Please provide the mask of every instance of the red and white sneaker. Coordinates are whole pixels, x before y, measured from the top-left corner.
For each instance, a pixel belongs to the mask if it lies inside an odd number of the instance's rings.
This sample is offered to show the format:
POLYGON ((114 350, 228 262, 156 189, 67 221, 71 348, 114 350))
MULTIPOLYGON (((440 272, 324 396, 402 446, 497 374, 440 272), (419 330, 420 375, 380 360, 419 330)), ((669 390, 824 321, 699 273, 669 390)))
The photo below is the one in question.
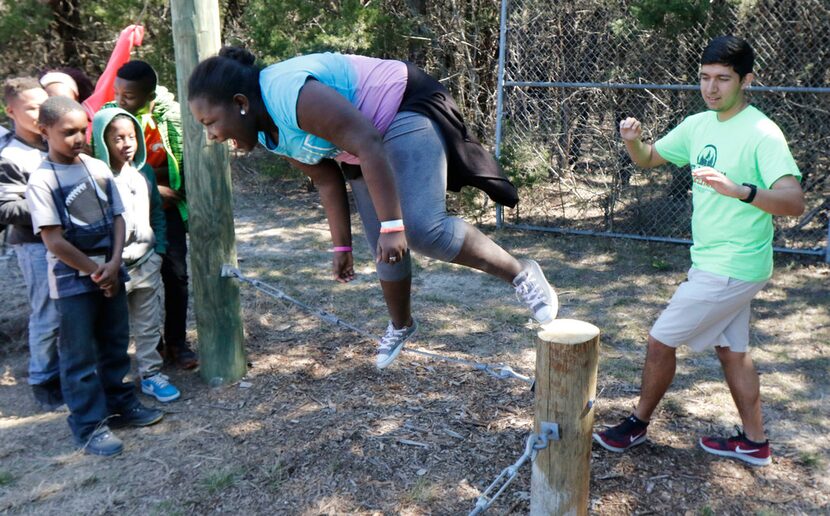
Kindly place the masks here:
POLYGON ((755 466, 763 466, 771 464, 771 451, 768 440, 762 443, 757 443, 749 440, 741 430, 736 427, 737 435, 728 438, 716 437, 702 437, 699 441, 700 447, 707 452, 715 455, 734 458, 755 466))
POLYGON ((621 423, 602 432, 593 434, 593 439, 604 448, 612 452, 621 453, 630 448, 646 442, 647 424, 632 414, 621 423))

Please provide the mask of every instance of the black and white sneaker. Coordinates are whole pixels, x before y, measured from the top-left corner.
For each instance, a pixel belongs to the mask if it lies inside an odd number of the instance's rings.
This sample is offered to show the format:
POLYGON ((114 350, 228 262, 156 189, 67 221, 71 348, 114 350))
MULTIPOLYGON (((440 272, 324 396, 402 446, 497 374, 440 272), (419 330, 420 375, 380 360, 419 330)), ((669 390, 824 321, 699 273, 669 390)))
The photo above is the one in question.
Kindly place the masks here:
POLYGON ((593 434, 593 439, 604 448, 612 452, 621 453, 628 449, 646 442, 646 436, 648 423, 642 421, 632 414, 621 423, 602 432, 593 434))
POLYGON ((110 427, 114 428, 133 427, 143 427, 152 425, 162 420, 164 415, 162 411, 157 409, 146 407, 138 403, 137 405, 129 409, 123 410, 119 413, 110 417, 109 422, 110 427))
POLYGON ((415 334, 417 330, 417 324, 413 318, 411 326, 406 327, 399 329, 395 329, 391 321, 389 323, 387 327, 386 332, 379 342, 376 357, 376 368, 383 369, 389 366, 400 353, 403 348, 404 342, 415 334))
POLYGON ((64 403, 59 376, 40 384, 35 384, 31 385, 32 392, 35 400, 40 410, 44 412, 57 411, 64 403))

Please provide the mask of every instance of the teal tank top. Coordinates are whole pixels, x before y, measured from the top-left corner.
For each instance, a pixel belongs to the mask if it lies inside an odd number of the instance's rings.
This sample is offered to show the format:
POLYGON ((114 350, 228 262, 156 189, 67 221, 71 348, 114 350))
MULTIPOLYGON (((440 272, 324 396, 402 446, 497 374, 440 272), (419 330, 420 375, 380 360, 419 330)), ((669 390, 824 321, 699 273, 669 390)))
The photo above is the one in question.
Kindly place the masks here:
POLYGON ((358 85, 358 75, 346 57, 337 53, 321 53, 295 57, 267 67, 260 72, 259 81, 263 100, 267 110, 277 127, 279 137, 276 146, 271 137, 264 132, 259 132, 258 141, 270 151, 310 165, 316 164, 324 159, 333 158, 341 152, 336 146, 324 139, 304 131, 299 127, 296 110, 299 93, 306 81, 312 78, 333 89, 354 104, 358 85))

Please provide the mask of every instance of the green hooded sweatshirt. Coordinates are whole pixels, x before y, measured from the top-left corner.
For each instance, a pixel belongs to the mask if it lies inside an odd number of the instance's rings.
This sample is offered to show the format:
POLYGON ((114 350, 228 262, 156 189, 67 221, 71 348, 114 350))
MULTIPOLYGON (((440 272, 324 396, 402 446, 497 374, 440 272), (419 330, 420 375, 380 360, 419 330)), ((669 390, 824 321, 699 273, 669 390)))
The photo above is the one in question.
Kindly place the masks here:
POLYGON ((166 220, 162 207, 162 203, 153 169, 145 163, 146 157, 146 150, 143 132, 137 119, 125 110, 116 107, 103 109, 94 115, 92 125, 92 139, 95 157, 105 162, 112 169, 109 151, 105 141, 106 129, 117 115, 125 115, 132 121, 136 131, 137 149, 131 164, 135 171, 112 170, 125 210, 124 216, 127 227, 123 257, 128 267, 146 258, 151 247, 159 254, 165 254, 167 249, 166 220), (148 197, 135 197, 144 192, 145 185, 148 197))
MULTIPOLYGON (((168 89, 162 86, 157 86, 152 113, 143 116, 151 116, 153 121, 157 126, 167 155, 168 173, 170 188, 181 194, 183 199, 185 198, 185 187, 183 153, 183 145, 180 106, 168 89)), ((187 228, 188 212, 186 199, 178 202, 179 213, 187 228)), ((113 101, 104 104, 103 108, 117 107, 117 103, 113 101)))

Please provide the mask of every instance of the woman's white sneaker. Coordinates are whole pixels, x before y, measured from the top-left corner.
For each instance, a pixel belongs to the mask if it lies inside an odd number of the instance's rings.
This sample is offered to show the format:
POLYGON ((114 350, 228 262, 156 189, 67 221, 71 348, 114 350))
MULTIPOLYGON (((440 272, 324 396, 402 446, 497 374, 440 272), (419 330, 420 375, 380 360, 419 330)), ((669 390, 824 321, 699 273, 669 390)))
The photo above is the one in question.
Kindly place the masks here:
POLYGON ((536 261, 527 259, 519 260, 522 265, 522 271, 514 278, 512 283, 515 289, 517 298, 529 308, 535 320, 541 324, 547 324, 557 317, 558 309, 558 298, 554 290, 546 279, 542 270, 536 261))

